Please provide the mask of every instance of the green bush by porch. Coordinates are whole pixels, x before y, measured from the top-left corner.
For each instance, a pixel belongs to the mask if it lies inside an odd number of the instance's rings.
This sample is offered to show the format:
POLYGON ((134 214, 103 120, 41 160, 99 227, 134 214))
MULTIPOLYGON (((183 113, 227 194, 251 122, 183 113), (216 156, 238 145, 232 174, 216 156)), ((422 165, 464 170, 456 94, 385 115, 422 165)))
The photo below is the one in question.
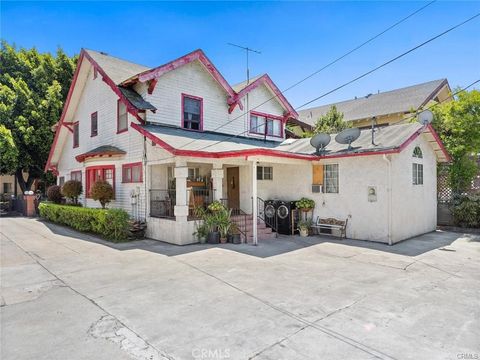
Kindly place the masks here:
POLYGON ((126 211, 119 209, 98 209, 86 208, 48 203, 41 203, 39 206, 39 212, 41 217, 52 222, 68 226, 79 231, 96 233, 113 242, 123 242, 128 240, 129 216, 126 211))

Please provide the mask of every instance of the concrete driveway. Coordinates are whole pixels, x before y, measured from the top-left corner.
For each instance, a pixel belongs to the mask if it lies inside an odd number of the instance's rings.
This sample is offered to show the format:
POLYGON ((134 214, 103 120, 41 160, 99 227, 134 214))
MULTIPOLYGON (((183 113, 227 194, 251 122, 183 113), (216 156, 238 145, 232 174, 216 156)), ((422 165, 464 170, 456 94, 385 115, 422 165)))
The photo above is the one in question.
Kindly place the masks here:
POLYGON ((390 247, 366 242, 323 238, 283 238, 261 243, 257 248, 250 245, 192 246, 179 247, 148 240, 118 245, 33 219, 12 218, 0 220, 1 240, 1 359, 273 359, 474 359, 480 357, 480 237, 444 232, 431 233, 390 247))

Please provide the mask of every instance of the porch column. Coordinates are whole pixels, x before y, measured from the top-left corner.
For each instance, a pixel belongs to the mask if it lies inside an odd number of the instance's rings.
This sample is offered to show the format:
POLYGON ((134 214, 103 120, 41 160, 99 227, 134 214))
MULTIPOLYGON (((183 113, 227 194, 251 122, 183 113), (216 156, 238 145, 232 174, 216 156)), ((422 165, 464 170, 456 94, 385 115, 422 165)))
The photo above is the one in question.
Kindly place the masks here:
POLYGON ((188 218, 187 186, 188 168, 186 162, 176 162, 174 172, 176 183, 176 204, 174 208, 174 214, 176 218, 176 221, 186 222, 188 218))
POLYGON ((223 183, 224 171, 222 167, 222 164, 215 164, 214 163, 212 171, 211 169, 211 174, 213 186, 213 197, 212 195, 213 200, 217 200, 218 202, 222 198, 223 192, 223 183))
POLYGON ((253 219, 252 223, 253 239, 253 244, 256 245, 258 244, 257 221, 257 213, 258 209, 257 208, 257 162, 253 160, 252 165, 252 215, 253 219))

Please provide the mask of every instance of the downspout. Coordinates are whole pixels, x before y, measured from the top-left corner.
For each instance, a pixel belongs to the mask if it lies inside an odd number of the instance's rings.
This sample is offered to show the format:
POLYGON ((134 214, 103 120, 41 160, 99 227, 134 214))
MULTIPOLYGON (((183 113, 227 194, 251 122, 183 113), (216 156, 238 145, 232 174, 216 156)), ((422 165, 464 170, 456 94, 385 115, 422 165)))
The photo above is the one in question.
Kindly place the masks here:
POLYGON ((383 158, 385 162, 386 161, 388 169, 387 174, 387 214, 388 234, 388 245, 392 245, 392 191, 392 187, 391 164, 391 159, 385 154, 383 154, 383 158))

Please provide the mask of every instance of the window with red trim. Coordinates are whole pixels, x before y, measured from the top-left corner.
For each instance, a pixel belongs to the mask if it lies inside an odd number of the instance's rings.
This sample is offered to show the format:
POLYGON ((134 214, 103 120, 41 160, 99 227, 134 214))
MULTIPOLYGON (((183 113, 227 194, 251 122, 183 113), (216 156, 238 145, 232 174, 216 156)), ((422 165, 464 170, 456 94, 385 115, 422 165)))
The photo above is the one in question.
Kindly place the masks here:
POLYGON ((82 172, 81 170, 79 171, 72 171, 71 174, 70 179, 73 180, 82 182, 82 172))
POLYGON ((128 114, 126 105, 119 98, 117 105, 117 133, 120 133, 128 130, 128 114))
POLYGON ((142 164, 143 163, 139 162, 137 163, 123 164, 122 167, 122 182, 125 183, 134 183, 141 182, 143 181, 142 168, 142 164))
POLYGON ((255 134, 267 136, 279 137, 283 137, 283 123, 281 119, 274 118, 267 115, 260 114, 256 113, 252 113, 250 117, 250 121, 249 134, 255 134))
POLYGON ((98 114, 99 113, 95 112, 91 114, 91 137, 97 136, 98 134, 98 114))
POLYGON ((75 148, 79 146, 79 123, 77 122, 75 122, 72 127, 73 133, 73 147, 75 148))
POLYGON ((86 169, 86 191, 87 197, 90 197, 91 188, 96 181, 100 180, 104 180, 111 184, 115 192, 115 165, 106 165, 102 166, 88 167, 86 169))
POLYGON ((186 129, 199 131, 203 130, 203 100, 202 98, 184 94, 182 94, 182 127, 186 129))

